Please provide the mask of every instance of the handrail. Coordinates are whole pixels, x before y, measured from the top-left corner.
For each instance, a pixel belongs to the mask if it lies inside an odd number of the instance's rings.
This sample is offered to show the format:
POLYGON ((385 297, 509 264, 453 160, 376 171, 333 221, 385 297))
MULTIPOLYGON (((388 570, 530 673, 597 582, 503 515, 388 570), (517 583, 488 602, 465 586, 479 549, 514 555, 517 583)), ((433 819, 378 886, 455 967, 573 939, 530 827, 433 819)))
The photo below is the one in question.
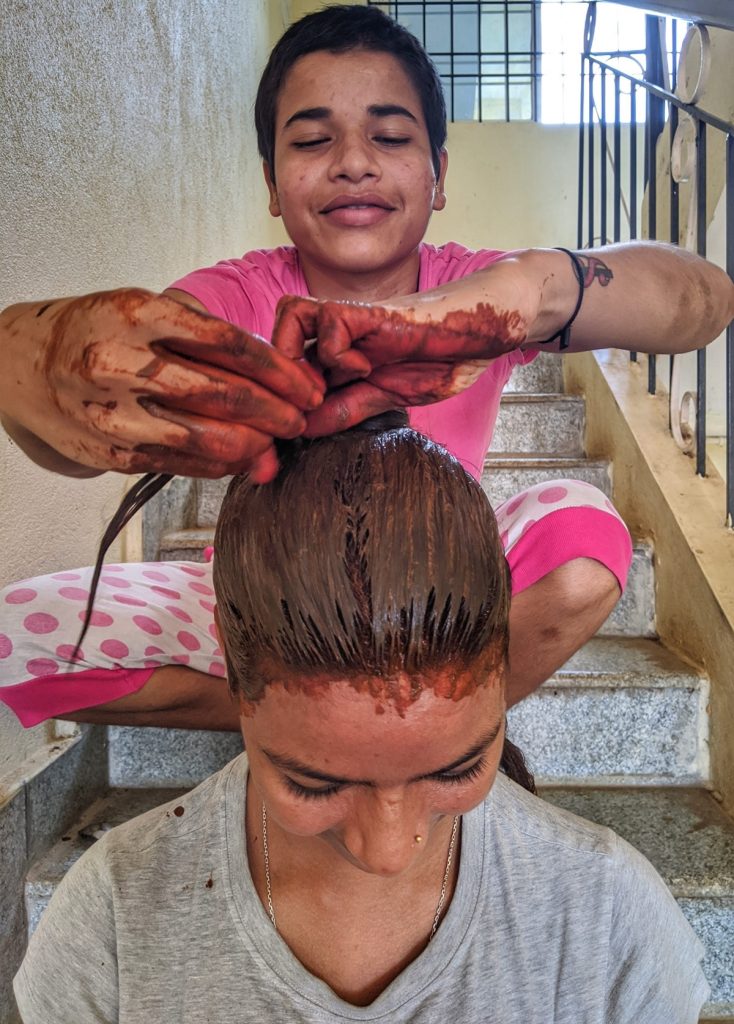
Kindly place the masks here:
POLYGON ((608 0, 608 2, 615 3, 625 6, 640 8, 646 11, 685 19, 690 21, 704 23, 711 26, 734 29, 734 6, 730 0, 662 0, 608 0))
MULTIPOLYGON (((593 244, 598 233, 602 243, 622 240, 620 209, 626 185, 629 197, 629 239, 638 237, 638 203, 647 195, 647 238, 659 237, 658 141, 667 119, 669 132, 670 182, 668 240, 680 245, 680 182, 690 181, 689 225, 685 244, 700 255, 707 256, 707 165, 713 157, 707 138, 713 130, 725 139, 726 225, 726 270, 734 275, 734 125, 698 105, 699 86, 705 90, 710 44, 706 26, 691 27, 684 46, 697 36, 701 47, 701 69, 697 86, 679 96, 680 85, 673 93, 661 85, 665 77, 659 63, 662 19, 649 14, 647 25, 648 50, 647 73, 638 77, 611 62, 615 54, 593 52, 596 3, 591 1, 587 10, 582 57, 579 154, 578 245, 593 244), (636 113, 645 108, 644 141, 644 170, 639 167, 637 145, 640 126, 636 113), (620 102, 622 82, 630 104, 630 122, 621 123, 620 102), (612 85, 613 113, 608 116, 608 85, 612 85), (609 196, 613 214, 613 231, 608 231, 609 196), (627 153, 623 161, 623 128, 627 138, 627 153), (681 161, 687 146, 693 155, 686 161, 681 161), (644 100, 636 101, 639 89, 644 100)), ((696 391, 684 391, 680 357, 671 357, 670 396, 670 429, 680 449, 695 456, 697 474, 706 476, 706 349, 696 352, 696 391)), ((727 526, 734 527, 734 326, 726 331, 726 456, 727 526)), ((648 357, 648 391, 653 394, 657 391, 657 357, 648 357)), ((627 0, 626 6, 672 7, 670 0, 664 4, 627 0)), ((690 13, 691 3, 681 1, 676 13, 690 13)), ((698 5, 699 9, 710 7, 710 2, 698 5)), ((734 9, 730 19, 734 28, 734 9)))

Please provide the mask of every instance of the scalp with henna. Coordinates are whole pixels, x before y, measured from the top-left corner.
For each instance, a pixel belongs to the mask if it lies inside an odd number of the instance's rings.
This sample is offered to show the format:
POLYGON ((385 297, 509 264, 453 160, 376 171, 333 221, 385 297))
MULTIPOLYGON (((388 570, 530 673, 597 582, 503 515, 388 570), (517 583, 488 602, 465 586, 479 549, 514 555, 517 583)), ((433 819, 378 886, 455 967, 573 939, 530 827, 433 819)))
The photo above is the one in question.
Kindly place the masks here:
POLYGON ((214 582, 218 604, 218 618, 231 688, 253 704, 263 696, 265 686, 273 680, 317 693, 338 677, 403 711, 427 687, 454 701, 502 675, 508 645, 509 575, 493 512, 481 488, 444 449, 409 428, 404 413, 391 413, 340 434, 313 441, 291 442, 280 446, 281 470, 274 482, 260 487, 242 477, 233 479, 221 509, 215 541, 214 582))

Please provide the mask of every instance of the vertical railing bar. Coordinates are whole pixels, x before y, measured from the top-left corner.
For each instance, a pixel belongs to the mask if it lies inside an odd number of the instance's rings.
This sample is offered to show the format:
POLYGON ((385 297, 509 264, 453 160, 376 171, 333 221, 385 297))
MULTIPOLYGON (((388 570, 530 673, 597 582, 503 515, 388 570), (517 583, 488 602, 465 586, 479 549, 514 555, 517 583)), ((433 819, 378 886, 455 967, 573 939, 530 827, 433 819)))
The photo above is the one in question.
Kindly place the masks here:
POLYGON ((505 50, 504 54, 505 60, 505 118, 506 122, 510 122, 510 90, 509 81, 510 75, 509 52, 509 0, 505 0, 504 9, 504 32, 505 50))
MULTIPOLYGON (((726 520, 728 528, 734 526, 734 325, 729 323, 726 333, 726 403, 727 407, 726 420, 726 493, 727 497, 726 520)), ((734 136, 728 133, 726 141, 726 268, 730 277, 734 277, 734 136)))
POLYGON ((583 237, 584 189, 585 145, 585 104, 586 58, 582 53, 581 58, 580 103, 579 134, 579 154, 578 158, 579 176, 579 185, 577 201, 577 248, 582 249, 584 244, 583 237))
POLYGON ((630 240, 637 240, 637 191, 638 169, 637 138, 638 134, 636 96, 637 87, 631 83, 630 98, 630 240))
MULTIPOLYGON (((696 202, 697 216, 696 230, 698 254, 705 258, 707 247, 706 243, 707 229, 707 156, 706 149, 707 139, 705 122, 697 118, 696 202)), ((697 352, 697 392, 696 415, 696 473, 702 476, 706 476, 706 412, 707 392, 706 369, 706 348, 700 348, 697 352)))
MULTIPOLYGON (((630 240, 637 240, 637 189, 638 167, 637 140, 638 131, 637 118, 637 105, 636 100, 637 88, 634 83, 630 83, 630 204, 629 208, 630 224, 630 240)), ((630 361, 637 362, 637 352, 630 352, 630 361)))
POLYGON ((600 245, 607 245, 607 144, 606 101, 606 69, 602 67, 601 78, 600 130, 600 237, 600 245))
MULTIPOLYGON (((679 245, 680 241, 680 205, 679 184, 673 175, 672 166, 672 157, 674 149, 674 142, 678 127, 678 108, 671 104, 669 125, 670 135, 670 205, 669 228, 669 240, 672 244, 679 245)), ((675 357, 671 354, 669 358, 669 395, 672 396, 673 371, 675 357)), ((672 426, 671 419, 672 413, 669 402, 668 416, 669 420, 669 430, 672 426)))
MULTIPOLYGON (((652 103, 652 94, 647 92, 646 115, 645 149, 646 182, 648 191, 648 238, 654 241, 657 237, 657 163, 656 158, 652 103)), ((651 395, 656 393, 656 357, 653 353, 648 358, 648 391, 651 395)))
POLYGON ((483 73, 482 50, 482 17, 483 13, 481 0, 476 3, 477 11, 477 72, 478 104, 479 122, 482 123, 483 119, 483 73))
POLYGON ((595 197, 595 184, 594 177, 595 171, 594 150, 595 146, 593 93, 594 87, 594 76, 593 59, 589 57, 589 82, 588 115, 589 124, 588 157, 589 168, 588 173, 589 188, 588 203, 588 226, 589 230, 588 247, 594 247, 594 231, 595 213, 594 209, 595 197))
POLYGON ((615 97, 614 146, 614 194, 613 217, 614 221, 613 232, 613 240, 618 243, 621 239, 621 192, 622 188, 621 169, 621 113, 620 80, 619 75, 614 75, 615 97))

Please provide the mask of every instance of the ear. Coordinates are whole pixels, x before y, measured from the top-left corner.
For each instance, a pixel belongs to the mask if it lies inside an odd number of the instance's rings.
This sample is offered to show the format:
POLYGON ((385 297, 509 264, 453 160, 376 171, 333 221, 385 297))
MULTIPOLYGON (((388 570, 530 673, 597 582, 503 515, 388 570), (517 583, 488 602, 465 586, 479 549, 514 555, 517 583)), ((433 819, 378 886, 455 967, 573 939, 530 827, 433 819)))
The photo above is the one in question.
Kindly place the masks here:
POLYGON ((445 209, 447 199, 444 189, 448 163, 448 153, 446 148, 442 147, 439 156, 439 162, 440 166, 439 173, 436 183, 432 208, 435 212, 445 209))
POLYGON ((269 195, 269 211, 272 217, 281 217, 281 212, 277 190, 272 176, 270 167, 267 161, 263 161, 263 172, 269 195))

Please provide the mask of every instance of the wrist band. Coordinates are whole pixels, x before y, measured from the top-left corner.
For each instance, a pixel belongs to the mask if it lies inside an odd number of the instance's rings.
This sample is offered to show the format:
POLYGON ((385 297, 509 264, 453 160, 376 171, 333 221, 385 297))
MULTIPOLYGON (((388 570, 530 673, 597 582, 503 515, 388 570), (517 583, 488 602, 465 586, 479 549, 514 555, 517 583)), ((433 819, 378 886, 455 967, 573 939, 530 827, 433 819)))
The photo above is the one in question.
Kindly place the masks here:
POLYGON ((555 247, 555 251, 565 252, 571 260, 579 285, 579 293, 575 307, 570 317, 564 326, 550 338, 538 344, 549 344, 560 338, 559 350, 562 351, 570 346, 570 330, 581 309, 585 288, 585 271, 577 255, 570 250, 560 247, 555 247))

